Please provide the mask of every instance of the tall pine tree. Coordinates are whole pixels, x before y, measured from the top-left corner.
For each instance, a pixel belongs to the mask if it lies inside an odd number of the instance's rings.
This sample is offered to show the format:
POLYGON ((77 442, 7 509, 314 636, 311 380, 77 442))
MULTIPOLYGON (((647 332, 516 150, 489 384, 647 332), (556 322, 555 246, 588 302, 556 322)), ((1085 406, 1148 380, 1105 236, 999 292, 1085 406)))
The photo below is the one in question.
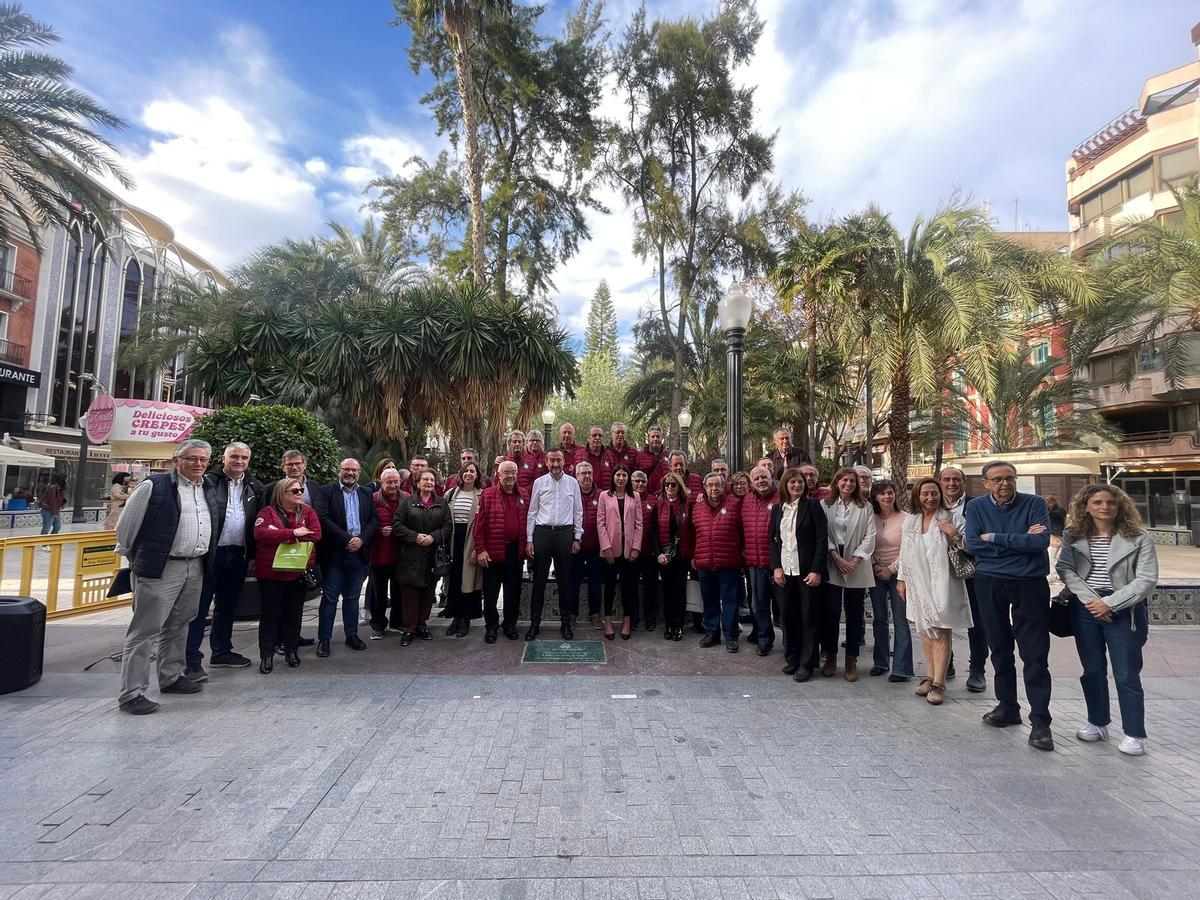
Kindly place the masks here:
POLYGON ((602 279, 595 292, 588 316, 585 346, 586 356, 602 356, 608 360, 612 368, 617 368, 619 361, 619 346, 616 316, 610 290, 606 281, 602 279))

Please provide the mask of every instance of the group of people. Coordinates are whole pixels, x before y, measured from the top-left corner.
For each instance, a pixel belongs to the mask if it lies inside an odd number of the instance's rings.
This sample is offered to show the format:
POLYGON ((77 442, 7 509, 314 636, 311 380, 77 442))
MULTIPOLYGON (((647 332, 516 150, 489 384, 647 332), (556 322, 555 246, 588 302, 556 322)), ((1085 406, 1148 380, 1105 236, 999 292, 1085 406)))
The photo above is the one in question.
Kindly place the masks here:
MULTIPOLYGON (((964 473, 950 467, 909 487, 875 480, 867 467, 842 468, 824 488, 816 467, 781 428, 773 451, 746 473, 732 473, 721 459, 703 477, 688 470, 686 453, 666 449, 661 429, 650 428, 642 449, 629 444, 626 426, 614 422, 607 446, 600 427, 589 427, 586 444, 576 445, 573 425, 562 425, 559 446, 543 451, 541 433, 513 431, 489 481, 473 448, 462 451, 459 471, 443 482, 420 456, 405 470, 384 459, 366 487, 358 460, 345 459, 332 486, 309 482, 302 452, 284 453, 281 479, 262 486, 247 475, 251 449, 240 442, 225 447, 220 468, 209 473, 210 446, 187 440, 175 452, 175 472, 149 477, 129 496, 116 527, 119 550, 129 557, 135 601, 122 666, 121 709, 141 715, 159 708, 147 695, 151 645, 159 643, 158 681, 162 694, 199 692, 206 678, 201 647, 211 606, 210 667, 249 667, 253 662, 232 650, 232 620, 251 559, 260 593, 259 670, 269 674, 280 652, 289 667, 299 666, 301 610, 319 567, 321 594, 315 655, 329 657, 338 607, 346 646, 361 651, 358 602, 366 584, 371 640, 398 630, 402 646, 434 637, 429 627, 438 581, 446 579, 447 636, 464 638, 481 616, 485 643, 516 639, 524 564, 533 570, 527 642, 540 636, 551 572, 556 582, 559 633, 572 640, 586 584, 589 620, 609 640, 663 627, 663 639, 683 640, 689 582, 696 581, 703 610, 693 621, 702 646, 740 650, 739 607, 752 609, 751 642, 759 656, 770 655, 780 625, 785 673, 798 682, 838 674, 842 617, 846 621, 842 677, 857 682, 868 591, 872 602, 874 647, 870 674, 905 683, 915 677, 911 632, 921 640, 926 669, 915 690, 930 705, 941 705, 954 672, 951 632, 967 628, 970 648, 968 691, 986 691, 985 664, 990 654, 997 706, 982 718, 997 728, 1020 722, 1014 654, 1021 653, 1033 747, 1050 750, 1050 515, 1043 499, 1016 491, 1016 468, 996 460, 981 469, 986 493, 967 502, 964 473)), ((1142 753, 1145 734, 1140 671, 1147 626, 1146 600, 1158 581, 1154 546, 1129 498, 1115 486, 1091 485, 1072 501, 1057 548, 1057 575, 1066 584, 1088 711, 1081 741, 1108 738, 1108 656, 1118 688, 1126 754, 1142 753)))

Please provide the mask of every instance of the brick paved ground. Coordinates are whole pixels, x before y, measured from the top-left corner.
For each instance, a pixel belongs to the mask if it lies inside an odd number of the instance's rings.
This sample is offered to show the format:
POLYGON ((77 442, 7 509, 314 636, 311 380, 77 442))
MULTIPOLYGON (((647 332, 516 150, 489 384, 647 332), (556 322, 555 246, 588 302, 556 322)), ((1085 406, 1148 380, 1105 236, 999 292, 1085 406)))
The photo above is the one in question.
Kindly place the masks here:
MULTIPOLYGON (((1147 648, 1149 756, 1127 760, 1108 745, 1082 745, 1071 737, 1083 714, 1069 643, 1055 641, 1054 754, 1028 749, 1026 728, 997 731, 978 722, 991 701, 953 681, 946 706, 930 708, 906 687, 867 676, 853 686, 838 678, 796 685, 778 673, 780 658, 708 651, 647 636, 606 645, 614 660, 567 679, 555 668, 520 666, 518 645, 441 639, 401 650, 392 638, 357 655, 335 643, 335 657, 264 677, 252 670, 217 670, 200 696, 167 698, 159 715, 136 719, 117 713, 114 664, 79 671, 120 637, 119 614, 50 625, 51 670, 34 689, 0 698, 0 897, 74 897, 720 898, 975 896, 1195 897, 1200 879, 1200 631, 1156 629, 1147 648)), ((254 633, 238 631, 242 649, 254 633)))

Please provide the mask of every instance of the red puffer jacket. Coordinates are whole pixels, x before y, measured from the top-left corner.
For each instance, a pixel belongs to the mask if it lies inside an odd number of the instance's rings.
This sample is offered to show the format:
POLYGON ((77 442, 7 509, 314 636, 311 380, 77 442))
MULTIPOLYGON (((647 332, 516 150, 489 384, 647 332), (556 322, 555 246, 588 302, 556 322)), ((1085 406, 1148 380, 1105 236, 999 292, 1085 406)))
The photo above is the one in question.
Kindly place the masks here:
POLYGON ((533 482, 548 471, 545 464, 545 455, 523 452, 519 461, 510 452, 502 458, 507 461, 513 461, 517 466, 517 486, 528 498, 533 482))
POLYGON ((576 460, 576 465, 581 462, 587 462, 592 466, 594 483, 599 490, 607 490, 611 487, 612 475, 612 461, 606 448, 602 448, 600 454, 593 456, 585 446, 583 451, 576 460))
POLYGON ((397 556, 397 543, 394 536, 384 536, 382 529, 392 526, 395 513, 404 494, 398 495, 395 501, 390 501, 380 492, 376 492, 373 496, 374 503, 379 520, 378 528, 370 546, 370 566, 386 566, 395 564, 397 556))
POLYGON ((609 460, 611 467, 615 467, 620 464, 625 464, 630 470, 631 474, 637 467, 638 451, 636 447, 626 444, 621 450, 617 450, 613 446, 609 445, 604 448, 605 454, 609 460))
POLYGON ((568 448, 565 448, 560 445, 556 448, 563 454, 564 460, 564 472, 569 475, 574 476, 574 469, 576 462, 582 459, 585 450, 582 445, 575 444, 568 448))
POLYGON ((518 549, 520 555, 525 556, 527 543, 528 494, 516 488, 512 496, 504 494, 501 487, 497 484, 482 491, 475 519, 474 541, 476 555, 486 551, 493 562, 504 562, 507 542, 505 538, 505 504, 515 504, 519 524, 518 549))
POLYGON ((657 545, 656 539, 658 528, 658 509, 660 502, 659 498, 647 494, 638 496, 642 505, 643 519, 643 536, 640 551, 643 556, 651 552, 657 545))
POLYGON ((780 503, 778 489, 772 488, 765 497, 760 497, 753 490, 742 499, 742 519, 745 542, 744 555, 747 566, 767 569, 771 568, 770 523, 772 508, 780 503))
POLYGON ((583 534, 580 548, 598 553, 600 549, 597 519, 599 499, 602 492, 598 487, 594 487, 590 494, 581 492, 583 511, 583 534))
POLYGON ((647 492, 656 496, 661 490, 662 478, 669 469, 668 464, 668 452, 665 448, 656 454, 648 446, 637 452, 635 469, 644 472, 648 478, 647 492))
POLYGON ((687 516, 687 502, 681 498, 673 501, 659 499, 656 514, 657 521, 658 543, 659 548, 669 545, 671 541, 670 527, 672 511, 676 519, 677 536, 682 544, 682 537, 687 516))
POLYGON ((743 566, 743 533, 741 513, 741 500, 731 495, 725 495, 714 509, 703 496, 692 503, 685 525, 681 547, 684 556, 691 558, 696 569, 710 570, 739 569, 743 566))
MULTIPOLYGON (((289 517, 288 522, 284 522, 280 512, 274 506, 268 505, 258 510, 254 526, 254 535, 256 544, 255 577, 260 580, 293 581, 300 577, 300 572, 293 570, 273 570, 274 556, 279 545, 296 541, 308 542, 314 549, 321 536, 320 521, 314 509, 308 505, 300 506, 299 515, 289 517), (296 539, 293 531, 300 527, 308 528, 312 533, 305 537, 296 539)), ((317 554, 313 552, 309 556, 308 569, 315 567, 317 554)))

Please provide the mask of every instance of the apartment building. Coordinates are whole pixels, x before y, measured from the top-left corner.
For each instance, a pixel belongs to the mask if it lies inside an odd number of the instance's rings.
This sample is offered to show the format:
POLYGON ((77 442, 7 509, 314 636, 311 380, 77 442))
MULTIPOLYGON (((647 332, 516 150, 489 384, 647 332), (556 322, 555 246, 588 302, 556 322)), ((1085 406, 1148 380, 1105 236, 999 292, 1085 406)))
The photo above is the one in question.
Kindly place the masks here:
MULTIPOLYGON (((1065 165, 1071 253, 1081 258, 1100 251, 1105 237, 1148 221, 1170 224, 1182 218, 1172 188, 1200 175, 1200 64, 1198 60, 1147 79, 1136 104, 1076 147, 1065 165)), ((1200 336, 1190 335, 1190 367, 1181 385, 1173 386, 1166 381, 1161 347, 1131 345, 1115 339, 1103 345, 1091 356, 1088 375, 1099 399, 1099 411, 1125 433, 1114 456, 1107 460, 1104 472, 1131 495, 1158 541, 1200 546, 1200 336), (1130 372, 1134 378, 1127 388, 1123 382, 1130 372)), ((1200 45, 1200 24, 1191 31, 1193 45, 1200 45)))

